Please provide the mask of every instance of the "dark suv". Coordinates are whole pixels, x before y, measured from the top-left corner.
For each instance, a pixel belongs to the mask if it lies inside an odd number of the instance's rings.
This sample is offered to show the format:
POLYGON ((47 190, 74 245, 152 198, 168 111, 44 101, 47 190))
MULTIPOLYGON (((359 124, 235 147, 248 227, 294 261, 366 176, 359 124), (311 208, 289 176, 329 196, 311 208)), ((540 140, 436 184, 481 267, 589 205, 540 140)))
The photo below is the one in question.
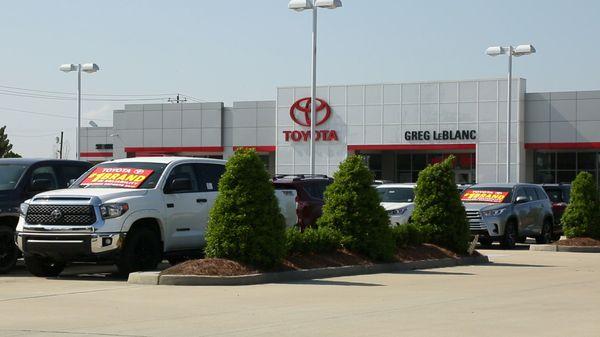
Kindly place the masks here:
POLYGON ((297 192, 296 202, 297 200, 297 208, 298 226, 302 229, 313 226, 321 215, 324 202, 324 193, 327 186, 333 182, 333 179, 325 175, 313 175, 300 174, 296 175, 277 175, 272 179, 275 189, 295 189, 297 192))
POLYGON ((24 201, 31 198, 38 193, 50 190, 68 187, 71 181, 75 180, 91 167, 90 163, 81 161, 61 160, 20 159, 0 159, 0 274, 9 272, 14 266, 19 255, 19 251, 14 243, 14 231, 19 218, 20 204, 24 201))
POLYGON ((553 240, 558 240, 562 234, 561 218, 564 212, 570 201, 571 184, 542 184, 542 188, 546 191, 552 203, 552 210, 554 215, 555 229, 553 236, 553 240))

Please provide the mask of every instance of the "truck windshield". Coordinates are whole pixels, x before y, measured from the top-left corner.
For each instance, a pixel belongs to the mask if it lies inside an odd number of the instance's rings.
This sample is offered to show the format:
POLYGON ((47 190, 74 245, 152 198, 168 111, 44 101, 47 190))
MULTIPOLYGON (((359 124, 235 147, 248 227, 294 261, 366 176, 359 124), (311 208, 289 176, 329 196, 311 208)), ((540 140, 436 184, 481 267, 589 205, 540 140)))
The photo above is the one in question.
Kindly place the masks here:
POLYGON ((13 164, 0 164, 0 191, 13 190, 21 177, 27 168, 27 165, 13 164))
POLYGON ((79 178, 70 188, 118 188, 141 189, 152 189, 156 186, 161 175, 167 165, 159 163, 133 162, 107 162, 95 166, 79 178))
POLYGON ((414 201, 414 190, 411 188, 376 188, 379 195, 381 202, 395 202, 399 203, 412 202, 414 201))
POLYGON ((510 188, 479 187, 473 187, 465 190, 461 196, 461 200, 464 202, 494 203, 507 203, 511 201, 512 195, 512 189, 510 188))

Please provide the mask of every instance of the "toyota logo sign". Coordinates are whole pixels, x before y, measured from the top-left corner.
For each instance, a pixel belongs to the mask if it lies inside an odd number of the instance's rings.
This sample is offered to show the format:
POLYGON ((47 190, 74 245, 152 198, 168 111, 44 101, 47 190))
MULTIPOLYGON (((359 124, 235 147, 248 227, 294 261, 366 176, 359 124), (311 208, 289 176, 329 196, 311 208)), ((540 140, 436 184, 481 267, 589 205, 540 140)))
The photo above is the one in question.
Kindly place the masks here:
MULTIPOLYGON (((300 130, 283 130, 284 140, 294 142, 309 141, 311 138, 316 141, 338 141, 338 138, 336 130, 314 130, 314 135, 311 136, 311 130, 302 129, 300 130)), ((296 124, 307 127, 311 126, 311 97, 305 97, 294 102, 290 108, 290 117, 296 124)), ((323 125, 331 116, 331 108, 328 103, 321 99, 316 98, 315 119, 315 126, 323 125)))
POLYGON ((63 213, 58 209, 54 209, 50 214, 54 221, 58 221, 62 219, 63 215, 63 213))
MULTIPOLYGON (((311 97, 306 97, 298 100, 291 106, 290 111, 290 116, 292 120, 296 123, 300 125, 306 126, 310 126, 311 122, 311 97)), ((322 124, 326 122, 329 118, 331 114, 331 109, 328 103, 321 99, 316 98, 316 112, 315 110, 316 121, 315 125, 317 126, 322 124)))

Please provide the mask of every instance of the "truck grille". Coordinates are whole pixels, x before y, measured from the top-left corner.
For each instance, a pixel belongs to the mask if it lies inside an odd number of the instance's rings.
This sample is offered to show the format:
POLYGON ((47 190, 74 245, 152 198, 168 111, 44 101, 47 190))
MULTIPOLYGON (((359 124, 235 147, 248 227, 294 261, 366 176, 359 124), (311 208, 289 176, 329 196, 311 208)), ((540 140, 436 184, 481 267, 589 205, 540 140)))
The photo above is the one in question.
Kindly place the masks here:
POLYGON ((54 225, 90 225, 96 222, 96 218, 93 206, 87 205, 30 205, 26 215, 26 222, 29 224, 54 225))
POLYGON ((483 222, 480 214, 479 211, 466 211, 467 220, 468 220, 470 228, 470 230, 477 230, 486 229, 483 222))

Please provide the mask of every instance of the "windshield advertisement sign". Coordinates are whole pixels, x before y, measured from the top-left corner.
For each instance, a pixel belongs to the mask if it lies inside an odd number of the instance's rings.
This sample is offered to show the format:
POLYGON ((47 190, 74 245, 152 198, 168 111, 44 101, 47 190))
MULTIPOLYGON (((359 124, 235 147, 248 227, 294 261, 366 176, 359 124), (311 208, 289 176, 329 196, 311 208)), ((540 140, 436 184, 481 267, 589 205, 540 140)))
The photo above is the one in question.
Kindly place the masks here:
POLYGON ((80 185, 85 186, 105 186, 127 188, 135 189, 141 185, 153 172, 153 170, 147 169, 125 168, 103 167, 97 168, 82 181, 80 185))
POLYGON ((461 201, 474 202, 497 203, 502 203, 503 201, 509 193, 508 191, 497 191, 475 190, 467 190, 461 197, 461 201))

